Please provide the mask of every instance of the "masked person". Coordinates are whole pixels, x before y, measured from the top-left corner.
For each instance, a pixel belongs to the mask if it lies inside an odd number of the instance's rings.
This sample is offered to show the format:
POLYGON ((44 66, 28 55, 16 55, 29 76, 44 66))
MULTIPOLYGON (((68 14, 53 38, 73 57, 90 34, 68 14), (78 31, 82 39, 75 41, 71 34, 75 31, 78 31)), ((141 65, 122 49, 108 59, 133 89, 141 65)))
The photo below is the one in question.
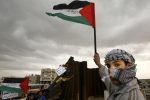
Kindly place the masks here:
POLYGON ((95 64, 99 67, 99 71, 102 81, 104 82, 107 89, 109 93, 107 100, 145 100, 145 99, 141 92, 137 81, 136 74, 136 67, 135 60, 132 55, 127 52, 123 50, 117 49, 113 49, 112 51, 108 52, 108 53, 105 57, 105 61, 104 61, 107 68, 101 64, 100 59, 100 57, 98 53, 97 52, 94 56, 94 60, 95 64))

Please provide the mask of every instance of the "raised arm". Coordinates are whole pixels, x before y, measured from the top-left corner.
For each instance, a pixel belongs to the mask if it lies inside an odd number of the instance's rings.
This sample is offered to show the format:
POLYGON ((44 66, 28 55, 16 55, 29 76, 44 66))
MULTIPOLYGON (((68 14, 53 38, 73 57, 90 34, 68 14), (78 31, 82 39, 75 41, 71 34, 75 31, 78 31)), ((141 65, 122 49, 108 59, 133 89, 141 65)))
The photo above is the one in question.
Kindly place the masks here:
POLYGON ((95 63, 99 68, 99 73, 103 82, 104 82, 108 90, 110 91, 111 87, 111 81, 109 75, 108 70, 105 66, 101 64, 100 59, 100 57, 98 53, 97 52, 94 56, 94 59, 93 59, 95 63))

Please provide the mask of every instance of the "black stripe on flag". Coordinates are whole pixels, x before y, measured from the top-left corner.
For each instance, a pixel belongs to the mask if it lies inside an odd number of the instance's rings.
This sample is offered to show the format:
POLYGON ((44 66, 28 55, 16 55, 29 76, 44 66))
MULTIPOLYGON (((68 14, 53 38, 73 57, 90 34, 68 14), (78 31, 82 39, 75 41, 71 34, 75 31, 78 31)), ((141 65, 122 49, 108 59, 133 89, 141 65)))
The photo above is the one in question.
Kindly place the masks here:
POLYGON ((65 3, 56 5, 52 8, 55 10, 68 9, 75 9, 82 8, 91 3, 87 1, 82 1, 76 0, 74 1, 73 1, 69 4, 68 5, 65 3))

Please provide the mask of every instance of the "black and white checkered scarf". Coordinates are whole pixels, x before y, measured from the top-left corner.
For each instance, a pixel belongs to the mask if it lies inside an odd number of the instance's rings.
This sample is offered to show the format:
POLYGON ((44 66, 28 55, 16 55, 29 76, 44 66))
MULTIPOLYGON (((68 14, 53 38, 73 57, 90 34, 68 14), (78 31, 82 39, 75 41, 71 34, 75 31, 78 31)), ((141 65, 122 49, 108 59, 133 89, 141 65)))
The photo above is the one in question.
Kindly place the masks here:
POLYGON ((123 70, 119 69, 116 68, 112 69, 112 73, 111 77, 115 78, 117 80, 121 83, 126 83, 130 81, 135 78, 136 74, 136 64, 134 64, 134 65, 126 67, 127 68, 123 70))
POLYGON ((104 60, 105 64, 106 65, 107 65, 109 61, 122 60, 129 63, 134 64, 135 62, 135 60, 133 56, 124 50, 118 49, 114 49, 109 52, 108 53, 105 57, 105 62, 104 60))
POLYGON ((136 67, 135 60, 132 55, 127 52, 123 50, 117 49, 113 49, 112 51, 108 52, 108 53, 105 57, 105 65, 109 65, 108 64, 109 61, 122 60, 131 64, 132 66, 125 67, 127 68, 123 70, 115 68, 114 68, 112 72, 113 72, 112 75, 112 77, 118 80, 122 83, 126 83, 133 79, 134 77, 135 79, 136 73, 136 67))

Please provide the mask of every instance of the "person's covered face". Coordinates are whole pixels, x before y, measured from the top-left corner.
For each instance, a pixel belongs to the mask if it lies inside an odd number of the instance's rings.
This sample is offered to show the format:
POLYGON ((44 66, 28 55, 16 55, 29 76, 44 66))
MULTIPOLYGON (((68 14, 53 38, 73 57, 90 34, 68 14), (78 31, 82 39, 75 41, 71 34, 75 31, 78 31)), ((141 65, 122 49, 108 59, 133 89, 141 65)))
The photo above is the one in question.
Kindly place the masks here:
POLYGON ((123 50, 117 49, 115 49, 111 51, 106 55, 105 60, 105 64, 108 68, 108 73, 109 71, 110 78, 113 84, 117 84, 117 85, 126 83, 128 82, 134 78, 136 74, 135 67, 136 69, 136 65, 134 63, 134 59, 132 55, 123 50))
POLYGON ((109 61, 107 65, 110 77, 110 78, 112 82, 112 83, 116 84, 120 84, 120 82, 112 76, 116 73, 114 73, 114 69, 118 69, 123 70, 127 67, 124 61, 122 60, 117 60, 115 61, 109 61))

